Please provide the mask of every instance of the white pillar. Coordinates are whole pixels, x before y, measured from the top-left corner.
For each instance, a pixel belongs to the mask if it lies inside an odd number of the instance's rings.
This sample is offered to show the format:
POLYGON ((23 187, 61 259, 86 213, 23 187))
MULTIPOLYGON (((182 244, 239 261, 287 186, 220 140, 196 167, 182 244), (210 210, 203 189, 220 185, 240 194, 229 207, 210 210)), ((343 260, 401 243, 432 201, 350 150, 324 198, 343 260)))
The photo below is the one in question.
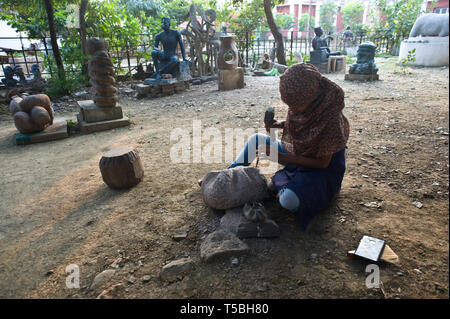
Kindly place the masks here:
MULTIPOLYGON (((316 7, 315 18, 315 22, 316 26, 320 26, 320 6, 317 1, 316 3, 316 7)), ((314 25, 313 27, 315 27, 314 25)))
POLYGON ((362 23, 365 24, 366 24, 367 18, 369 7, 369 1, 367 0, 365 1, 364 2, 364 8, 363 19, 362 23))

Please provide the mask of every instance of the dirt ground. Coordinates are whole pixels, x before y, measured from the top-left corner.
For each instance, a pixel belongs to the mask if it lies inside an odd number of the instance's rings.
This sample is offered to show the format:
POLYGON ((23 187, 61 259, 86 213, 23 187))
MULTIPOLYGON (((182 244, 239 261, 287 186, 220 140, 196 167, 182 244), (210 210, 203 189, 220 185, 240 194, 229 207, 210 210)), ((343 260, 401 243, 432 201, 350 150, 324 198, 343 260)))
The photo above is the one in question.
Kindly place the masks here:
MULTIPOLYGON (((203 128, 263 128, 263 112, 269 106, 275 106, 277 117, 283 119, 288 108, 280 102, 277 77, 246 77, 246 88, 219 93, 216 82, 208 82, 176 95, 155 99, 136 99, 130 94, 121 94, 120 103, 132 122, 130 127, 84 135, 76 135, 64 140, 24 146, 14 145, 15 128, 4 104, 0 106, 0 298, 95 298, 105 289, 121 283, 109 296, 113 298, 449 298, 449 163, 448 154, 449 110, 449 68, 411 68, 403 75, 390 59, 378 59, 380 81, 368 83, 344 81, 344 73, 326 75, 344 89, 346 96, 345 114, 351 125, 347 156, 347 170, 338 199, 313 220, 306 232, 301 230, 294 215, 282 209, 275 199, 264 203, 281 229, 281 237, 274 239, 244 239, 251 251, 235 265, 228 259, 211 263, 200 261, 200 244, 205 236, 217 229, 222 214, 208 209, 201 198, 197 180, 213 169, 222 169, 228 164, 174 164, 170 162, 171 131, 178 127, 192 131, 193 120, 201 120, 203 128), (140 152, 146 176, 138 186, 125 191, 110 190, 102 181, 98 164, 103 152, 120 145, 132 145, 140 152), (381 288, 366 288, 366 267, 370 262, 347 258, 347 251, 356 248, 363 235, 370 235, 384 240, 400 256, 400 265, 380 263, 381 288), (171 283, 160 280, 159 273, 166 263, 187 255, 195 261, 195 268, 181 280, 171 283), (66 265, 79 265, 81 288, 66 289, 66 265), (103 286, 94 290, 88 289, 94 277, 104 269, 116 269, 114 276, 103 286), (175 242, 171 236, 180 231, 187 231, 187 238, 175 242), (363 206, 374 201, 379 208, 363 206), (418 208, 413 202, 420 202, 424 207, 418 208)), ((78 111, 69 107, 66 113, 57 112, 58 117, 72 118, 78 111)))

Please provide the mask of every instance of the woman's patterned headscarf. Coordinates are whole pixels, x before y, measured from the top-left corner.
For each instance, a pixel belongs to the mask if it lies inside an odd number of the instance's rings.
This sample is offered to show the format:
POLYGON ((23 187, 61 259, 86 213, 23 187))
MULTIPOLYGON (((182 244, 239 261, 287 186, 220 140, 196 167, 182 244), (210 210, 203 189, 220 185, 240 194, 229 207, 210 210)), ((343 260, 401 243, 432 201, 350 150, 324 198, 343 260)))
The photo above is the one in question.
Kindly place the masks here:
POLYGON ((287 104, 289 108, 282 138, 282 142, 285 148, 295 155, 318 158, 332 154, 345 148, 349 135, 349 123, 342 113, 344 106, 344 92, 339 86, 325 77, 311 64, 300 63, 291 66, 280 78, 280 93, 282 101, 287 104))

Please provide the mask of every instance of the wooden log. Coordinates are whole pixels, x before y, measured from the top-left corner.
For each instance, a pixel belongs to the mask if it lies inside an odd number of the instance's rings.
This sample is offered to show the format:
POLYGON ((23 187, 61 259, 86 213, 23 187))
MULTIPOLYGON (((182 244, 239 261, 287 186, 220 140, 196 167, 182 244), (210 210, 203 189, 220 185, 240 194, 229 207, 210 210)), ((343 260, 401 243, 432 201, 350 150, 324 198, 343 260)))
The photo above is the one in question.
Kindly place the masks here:
POLYGON ((123 189, 132 187, 138 184, 142 180, 144 173, 142 162, 137 151, 129 146, 121 146, 123 147, 116 148, 105 153, 100 160, 99 165, 103 180, 110 187, 116 189, 123 189))

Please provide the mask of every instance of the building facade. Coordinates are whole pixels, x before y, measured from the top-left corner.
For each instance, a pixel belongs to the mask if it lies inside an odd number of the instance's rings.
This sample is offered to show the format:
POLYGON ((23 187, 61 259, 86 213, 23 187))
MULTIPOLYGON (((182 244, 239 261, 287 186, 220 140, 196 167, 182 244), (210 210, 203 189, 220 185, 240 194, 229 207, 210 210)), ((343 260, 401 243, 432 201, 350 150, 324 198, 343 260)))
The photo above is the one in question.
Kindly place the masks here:
MULTIPOLYGON (((320 25, 320 7, 325 3, 332 1, 337 5, 337 13, 335 21, 335 31, 340 32, 344 30, 346 26, 343 25, 342 20, 342 9, 350 0, 285 0, 284 3, 276 6, 276 12, 279 14, 290 14, 296 17, 297 21, 303 13, 307 13, 315 18, 315 26, 311 26, 311 28, 320 25)), ((363 15, 361 18, 361 23, 366 25, 369 21, 368 17, 372 0, 360 0, 364 7, 363 15)), ((438 0, 437 4, 433 11, 436 13, 449 13, 449 0, 438 0)), ((422 7, 424 11, 432 5, 432 1, 424 0, 422 7)), ((298 25, 297 22, 295 27, 288 31, 298 31, 298 25)), ((390 0, 393 2, 397 0, 390 0)), ((287 34, 287 31, 283 32, 287 34)))

